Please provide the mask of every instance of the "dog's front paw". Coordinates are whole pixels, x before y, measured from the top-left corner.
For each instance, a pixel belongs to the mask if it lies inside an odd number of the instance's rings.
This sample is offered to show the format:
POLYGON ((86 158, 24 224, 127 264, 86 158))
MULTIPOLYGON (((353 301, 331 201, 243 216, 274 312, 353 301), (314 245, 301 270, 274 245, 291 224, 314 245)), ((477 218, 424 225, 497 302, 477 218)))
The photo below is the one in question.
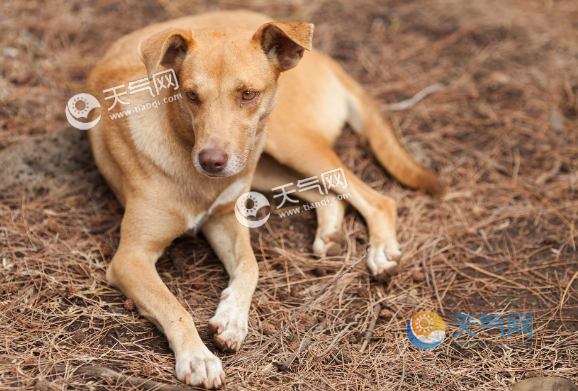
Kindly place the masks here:
POLYGON ((176 357, 176 373, 179 380, 189 385, 201 385, 208 389, 213 388, 219 388, 225 381, 225 376, 220 359, 211 353, 208 349, 204 348, 204 351, 183 353, 176 357))
POLYGON ((214 334, 213 339, 218 348, 227 352, 235 352, 239 350, 248 332, 248 318, 246 313, 245 315, 236 302, 234 295, 229 288, 223 290, 222 299, 218 307, 215 315, 209 322, 209 330, 214 334))
POLYGON ((373 245, 370 249, 367 259, 367 265, 376 280, 383 282, 388 280, 397 273, 398 266, 398 262, 401 257, 401 253, 396 245, 373 245))

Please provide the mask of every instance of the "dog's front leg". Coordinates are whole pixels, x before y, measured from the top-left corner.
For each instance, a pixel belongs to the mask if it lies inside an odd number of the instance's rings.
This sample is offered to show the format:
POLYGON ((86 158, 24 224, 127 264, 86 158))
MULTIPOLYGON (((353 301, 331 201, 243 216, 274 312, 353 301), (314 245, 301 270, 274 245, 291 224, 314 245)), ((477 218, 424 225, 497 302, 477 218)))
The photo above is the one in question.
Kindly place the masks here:
POLYGON ((215 315, 209 322, 210 329, 214 334, 214 341, 220 349, 227 351, 238 351, 248 332, 248 315, 252 298, 258 279, 258 266, 250 243, 249 230, 237 221, 233 212, 222 215, 212 217, 203 228, 203 233, 224 265, 230 277, 229 286, 222 292, 221 299, 215 315))
POLYGON ((143 205, 136 206, 128 201, 121 228, 121 239, 119 248, 107 270, 107 278, 110 283, 120 289, 125 295, 133 300, 141 313, 149 319, 164 332, 176 357, 176 373, 179 380, 192 385, 203 385, 207 388, 218 388, 224 381, 225 377, 220 360, 210 352, 199 337, 192 318, 165 285, 156 271, 155 264, 165 247, 187 227, 179 221, 178 216, 169 216, 166 212, 143 205))

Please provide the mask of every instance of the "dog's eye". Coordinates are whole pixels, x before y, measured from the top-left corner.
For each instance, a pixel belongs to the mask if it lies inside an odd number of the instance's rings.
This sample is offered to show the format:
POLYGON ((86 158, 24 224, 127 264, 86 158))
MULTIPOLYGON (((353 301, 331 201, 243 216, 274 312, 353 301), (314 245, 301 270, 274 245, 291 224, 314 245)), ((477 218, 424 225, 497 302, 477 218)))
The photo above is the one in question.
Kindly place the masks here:
POLYGON ((243 100, 249 101, 255 98, 256 94, 256 92, 254 91, 245 91, 243 94, 243 100))
POLYGON ((187 91, 186 94, 187 98, 191 101, 193 102, 197 102, 198 101, 198 97, 196 93, 192 91, 187 91))

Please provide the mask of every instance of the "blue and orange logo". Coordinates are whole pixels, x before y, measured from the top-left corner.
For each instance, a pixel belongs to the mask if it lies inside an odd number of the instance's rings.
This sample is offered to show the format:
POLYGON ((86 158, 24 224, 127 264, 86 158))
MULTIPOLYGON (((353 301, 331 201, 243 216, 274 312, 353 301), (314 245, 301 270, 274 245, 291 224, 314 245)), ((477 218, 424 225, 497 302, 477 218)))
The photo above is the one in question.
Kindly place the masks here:
POLYGON ((445 336, 445 325, 440 316, 433 312, 427 311, 423 311, 415 314, 407 323, 407 332, 408 338, 413 345, 422 350, 432 349, 438 346, 443 340, 445 336))

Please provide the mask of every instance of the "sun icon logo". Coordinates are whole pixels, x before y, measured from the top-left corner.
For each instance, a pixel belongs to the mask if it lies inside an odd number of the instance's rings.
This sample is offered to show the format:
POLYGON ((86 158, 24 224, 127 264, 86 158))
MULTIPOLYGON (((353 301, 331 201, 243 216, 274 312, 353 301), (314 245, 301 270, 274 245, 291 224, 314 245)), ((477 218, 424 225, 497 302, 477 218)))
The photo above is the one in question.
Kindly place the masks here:
POLYGON ((72 102, 70 106, 72 107, 72 113, 74 117, 79 118, 86 118, 88 114, 88 110, 89 104, 88 100, 83 96, 80 94, 74 97, 72 102), (82 109, 78 109, 78 107, 82 107, 82 109))
POLYGON ((97 99, 92 95, 84 93, 80 93, 72 97, 67 103, 65 110, 66 116, 70 124, 74 127, 81 130, 87 130, 95 126, 100 120, 101 116, 90 122, 82 122, 77 120, 80 118, 88 119, 88 114, 95 108, 101 107, 97 99))
POLYGON ((262 208, 270 205, 266 197, 260 193, 251 191, 243 194, 236 201, 234 210, 238 221, 244 226, 250 228, 256 228, 264 225, 270 216, 270 212, 263 218, 259 220, 247 219, 247 217, 251 217, 255 218, 257 216, 257 212, 262 208))
POLYGON ((414 330, 416 334, 428 336, 430 332, 433 331, 434 323, 433 317, 427 312, 423 312, 415 317, 415 325, 414 330))
POLYGON ((257 197, 249 192, 250 193, 245 193, 245 194, 241 201, 244 205, 245 209, 247 215, 252 216, 256 216, 256 212, 260 209, 259 203, 257 197))
POLYGON ((407 323, 407 334, 410 341, 413 345, 421 349, 432 349, 440 344, 443 340, 445 336, 445 324, 439 315, 429 311, 422 311, 414 315, 407 323))

